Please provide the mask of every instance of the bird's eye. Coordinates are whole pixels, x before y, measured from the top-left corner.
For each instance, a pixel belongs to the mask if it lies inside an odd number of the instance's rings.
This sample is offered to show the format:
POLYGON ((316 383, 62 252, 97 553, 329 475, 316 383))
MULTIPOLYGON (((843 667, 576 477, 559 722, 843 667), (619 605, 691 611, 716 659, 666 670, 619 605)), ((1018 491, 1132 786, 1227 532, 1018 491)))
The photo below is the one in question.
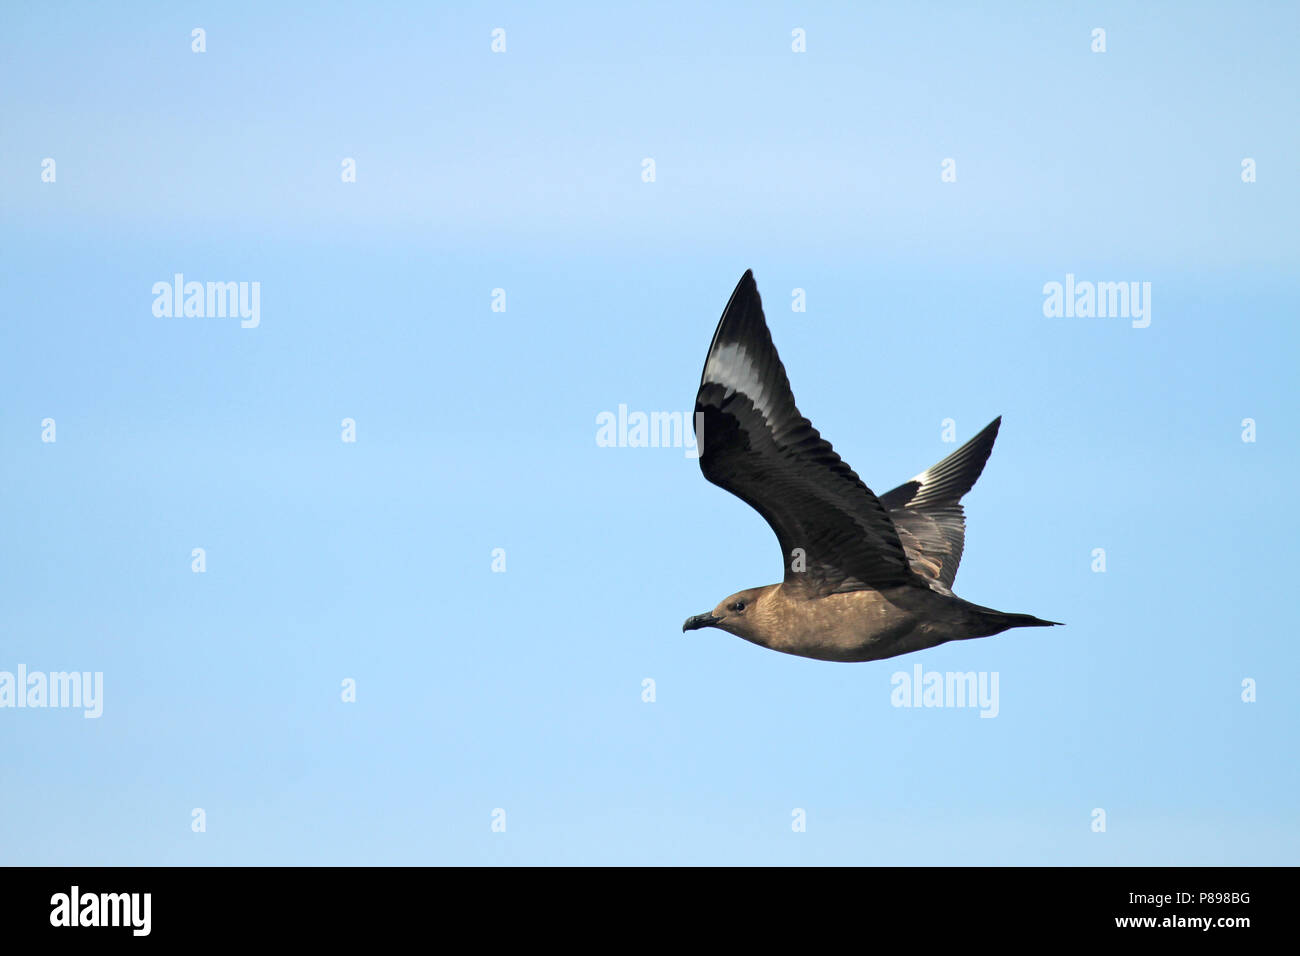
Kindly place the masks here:
POLYGON ((733 604, 730 609, 737 612, 743 612, 746 606, 744 602, 740 601, 733 604))

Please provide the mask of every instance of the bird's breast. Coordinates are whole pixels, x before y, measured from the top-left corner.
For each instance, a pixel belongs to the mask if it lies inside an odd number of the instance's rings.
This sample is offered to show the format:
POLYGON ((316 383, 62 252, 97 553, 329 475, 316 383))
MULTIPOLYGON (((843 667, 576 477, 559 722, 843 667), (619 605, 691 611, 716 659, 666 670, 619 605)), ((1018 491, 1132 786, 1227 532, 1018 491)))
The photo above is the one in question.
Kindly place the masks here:
POLYGON ((781 620, 771 631, 764 643, 773 649, 800 656, 833 661, 862 661, 892 656, 903 651, 895 649, 913 637, 921 621, 905 602, 889 592, 863 590, 805 600, 789 600, 782 609, 781 620))

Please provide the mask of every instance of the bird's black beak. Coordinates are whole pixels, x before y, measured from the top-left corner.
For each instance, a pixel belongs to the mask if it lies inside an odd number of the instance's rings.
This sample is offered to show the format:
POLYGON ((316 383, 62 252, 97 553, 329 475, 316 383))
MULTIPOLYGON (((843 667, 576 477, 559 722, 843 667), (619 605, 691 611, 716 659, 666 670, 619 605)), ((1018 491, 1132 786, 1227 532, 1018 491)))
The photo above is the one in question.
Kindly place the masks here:
POLYGON ((706 613, 693 616, 687 619, 684 623, 682 628, 683 632, 702 628, 715 625, 720 622, 723 618, 716 617, 710 613, 706 613))

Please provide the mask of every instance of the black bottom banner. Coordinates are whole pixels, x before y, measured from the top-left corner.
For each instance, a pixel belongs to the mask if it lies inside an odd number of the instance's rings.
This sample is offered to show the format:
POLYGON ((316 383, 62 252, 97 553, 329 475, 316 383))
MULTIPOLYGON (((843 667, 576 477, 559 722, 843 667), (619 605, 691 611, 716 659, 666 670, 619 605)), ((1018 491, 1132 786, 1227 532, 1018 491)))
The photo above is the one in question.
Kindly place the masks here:
POLYGON ((1200 868, 728 869, 170 868, 14 868, 0 869, 0 914, 7 941, 55 942, 60 936, 91 944, 106 939, 180 941, 319 939, 324 942, 401 940, 414 929, 479 928, 496 940, 513 930, 532 939, 590 937, 610 942, 609 929, 629 935, 690 932, 692 936, 771 936, 784 928, 804 934, 818 925, 838 932, 857 922, 856 934, 879 941, 923 932, 925 941, 1105 937, 1181 945, 1198 939, 1229 946, 1262 931, 1269 938, 1290 923, 1282 908, 1295 876, 1290 869, 1200 868))

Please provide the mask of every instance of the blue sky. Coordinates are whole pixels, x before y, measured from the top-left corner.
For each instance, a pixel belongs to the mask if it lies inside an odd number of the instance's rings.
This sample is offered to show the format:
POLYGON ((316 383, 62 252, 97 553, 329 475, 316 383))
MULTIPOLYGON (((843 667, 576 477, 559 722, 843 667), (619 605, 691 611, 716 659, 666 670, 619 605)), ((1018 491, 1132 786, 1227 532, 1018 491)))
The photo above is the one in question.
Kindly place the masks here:
POLYGON ((802 863, 1293 864, 1300 861, 1294 589, 1297 239, 1296 8, 1283 4, 1006 5, 960 12, 947 5, 568 6, 327 5, 308 16, 259 4, 120 8, 6 9, 0 33, 0 274, 6 294, 0 341, 0 670, 103 672, 103 712, 0 708, 0 862, 45 864, 424 863, 802 863), (967 548, 955 590, 973 602, 1067 622, 862 665, 837 665, 774 654, 714 630, 681 634, 681 621, 737 590, 779 580, 781 555, 759 515, 705 481, 682 449, 598 448, 595 418, 604 410, 689 411, 712 329, 737 278, 752 266, 801 409, 878 493, 945 456, 944 419, 963 441, 1000 413, 1003 431, 967 506, 967 548), (924 670, 998 673, 1000 713, 891 707, 891 674, 924 670), (260 321, 154 317, 152 287, 179 272, 191 280, 260 283, 260 321), (1152 322, 1043 316, 1043 284, 1077 280, 1151 282, 1152 322))

